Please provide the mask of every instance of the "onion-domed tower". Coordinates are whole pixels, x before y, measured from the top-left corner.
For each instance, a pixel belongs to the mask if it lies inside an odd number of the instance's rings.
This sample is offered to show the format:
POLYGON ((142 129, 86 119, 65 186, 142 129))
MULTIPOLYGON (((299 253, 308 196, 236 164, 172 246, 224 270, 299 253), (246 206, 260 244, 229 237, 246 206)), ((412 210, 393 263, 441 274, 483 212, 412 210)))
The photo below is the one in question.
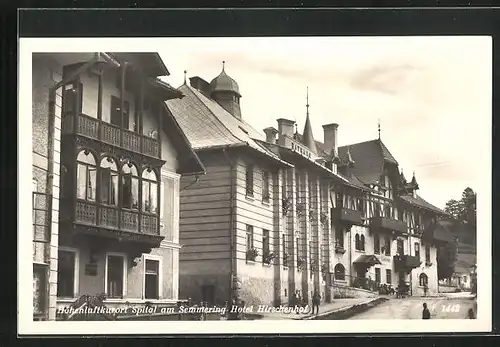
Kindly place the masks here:
POLYGON ((225 62, 223 61, 222 71, 217 77, 212 80, 210 84, 211 88, 211 98, 213 99, 236 118, 241 119, 240 101, 241 95, 239 92, 239 87, 236 81, 226 74, 225 69, 225 62))

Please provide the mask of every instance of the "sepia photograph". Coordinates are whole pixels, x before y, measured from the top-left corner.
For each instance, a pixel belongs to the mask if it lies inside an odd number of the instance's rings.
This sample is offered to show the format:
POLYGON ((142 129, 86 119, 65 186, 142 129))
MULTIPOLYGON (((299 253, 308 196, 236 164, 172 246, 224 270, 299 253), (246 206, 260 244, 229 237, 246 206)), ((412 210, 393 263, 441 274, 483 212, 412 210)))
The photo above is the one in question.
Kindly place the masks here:
POLYGON ((486 331, 491 323, 491 251, 490 196, 491 192, 492 42, 490 37, 470 36, 340 37, 290 37, 63 39, 20 39, 20 124, 32 124, 19 129, 21 177, 19 251, 19 316, 31 331, 63 334, 73 329, 79 333, 125 333, 157 331, 200 333, 227 331, 264 332, 365 332, 486 331))

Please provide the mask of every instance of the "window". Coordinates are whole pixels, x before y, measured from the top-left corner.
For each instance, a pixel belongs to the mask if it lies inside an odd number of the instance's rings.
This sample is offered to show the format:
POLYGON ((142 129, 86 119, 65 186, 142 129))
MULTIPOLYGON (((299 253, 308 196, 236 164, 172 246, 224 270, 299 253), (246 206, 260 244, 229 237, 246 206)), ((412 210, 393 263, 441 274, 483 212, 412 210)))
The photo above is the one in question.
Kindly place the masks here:
POLYGON ((78 275, 78 269, 77 265, 78 259, 76 250, 69 249, 65 249, 62 247, 60 247, 58 253, 58 266, 57 279, 58 283, 57 288, 57 296, 63 298, 72 298, 76 297, 77 293, 78 275))
POLYGON ((381 283, 381 269, 379 268, 375 268, 375 282, 377 283, 381 283))
POLYGON ((379 254, 380 252, 380 239, 379 235, 375 234, 374 237, 374 252, 375 254, 379 254))
POLYGON ((345 269, 343 265, 339 263, 334 267, 334 276, 336 280, 345 280, 345 269))
POLYGON ((360 240, 360 250, 365 251, 365 236, 363 235, 361 235, 360 240))
POLYGON ((160 274, 161 264, 160 259, 156 259, 148 258, 152 256, 144 255, 144 299, 159 299, 160 295, 161 282, 160 278, 160 274))
POLYGON ((356 250, 360 250, 361 249, 360 246, 360 238, 359 234, 356 234, 355 237, 355 248, 356 250))
POLYGON ((404 245, 403 240, 398 239, 397 242, 397 254, 400 255, 404 255, 404 245))
POLYGON ((246 228, 246 245, 247 251, 253 249, 254 247, 254 237, 253 226, 249 225, 247 225, 246 228))
POLYGON ((112 95, 111 98, 110 122, 110 123, 114 125, 125 129, 129 129, 129 109, 130 109, 128 101, 124 101, 124 106, 123 123, 122 125, 121 103, 121 99, 112 95))
POLYGON ((82 114, 82 107, 83 87, 82 83, 74 83, 65 85, 63 89, 62 102, 62 114, 76 114, 74 113, 82 114))
POLYGON ((423 287, 427 287, 428 283, 428 277, 425 273, 421 273, 423 274, 420 274, 419 279, 419 286, 423 287))
POLYGON ((420 245, 417 241, 417 243, 415 243, 415 257, 420 260, 420 245))
POLYGON ((300 255, 300 240, 298 236, 296 239, 296 250, 297 260, 300 255))
POLYGON ((123 208, 139 210, 139 187, 138 172, 136 167, 131 163, 127 163, 123 165, 122 172, 121 188, 122 194, 122 204, 123 208))
POLYGON ((386 257, 391 255, 391 238, 388 236, 386 236, 385 239, 385 244, 384 249, 386 257))
MULTIPOLYGON (((269 230, 263 230, 262 243, 263 251, 263 255, 269 255, 270 251, 269 238, 269 230)), ((264 256, 263 259, 264 261, 264 256)))
POLYGON ((386 283, 388 284, 392 284, 392 271, 390 269, 386 269, 386 283))
POLYGON ((467 276, 463 276, 463 283, 467 283, 467 276))
POLYGON ((335 231, 336 235, 336 247, 343 248, 344 244, 344 231, 341 227, 337 226, 336 227, 335 231))
POLYGON ((158 214, 158 205, 157 201, 158 195, 158 185, 156 173, 152 169, 148 168, 143 171, 142 176, 142 207, 143 211, 158 214))
POLYGON ((106 289, 106 294, 108 298, 123 298, 125 291, 125 280, 126 276, 125 267, 125 257, 122 255, 114 255, 108 254, 106 260, 106 283, 105 281, 106 289))
POLYGON ((246 195, 249 196, 253 196, 254 191, 253 187, 254 185, 254 181, 253 176, 254 166, 250 164, 248 164, 246 168, 246 195))
POLYGON ((427 245, 425 247, 425 258, 427 263, 430 263, 431 262, 430 253, 430 247, 431 246, 427 245))
POLYGON ((114 160, 110 157, 106 157, 101 160, 100 167, 100 202, 107 205, 118 205, 118 175, 117 166, 114 160))
POLYGON ((269 183, 269 179, 270 179, 268 171, 263 171, 262 176, 263 183, 262 188, 262 200, 264 201, 268 201, 270 200, 269 183))
POLYGON ((87 150, 83 150, 78 154, 77 159, 77 198, 82 200, 95 201, 96 195, 96 162, 94 157, 92 153, 87 150))

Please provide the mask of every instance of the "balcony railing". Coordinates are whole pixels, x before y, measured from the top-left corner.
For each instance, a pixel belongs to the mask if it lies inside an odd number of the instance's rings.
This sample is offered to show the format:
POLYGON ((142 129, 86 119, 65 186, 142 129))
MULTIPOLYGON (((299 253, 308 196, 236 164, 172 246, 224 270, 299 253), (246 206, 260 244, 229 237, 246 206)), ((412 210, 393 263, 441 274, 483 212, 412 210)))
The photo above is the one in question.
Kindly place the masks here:
POLYGON ((362 223, 361 212, 359 211, 341 207, 338 207, 333 209, 332 214, 332 219, 336 219, 345 223, 347 223, 355 225, 361 225, 362 223))
POLYGON ((419 258, 415 256, 407 255, 395 255, 393 259, 394 259, 395 270, 397 271, 406 270, 410 270, 419 267, 421 263, 419 258))
POLYGON ((83 114, 65 114, 63 121, 63 133, 73 133, 73 122, 76 122, 76 134, 82 136, 101 141, 108 144, 153 157, 158 158, 160 153, 160 145, 157 139, 128 130, 83 114))
POLYGON ((160 235, 158 223, 158 216, 156 215, 141 213, 138 211, 119 209, 117 207, 98 205, 96 203, 78 200, 76 204, 75 219, 75 223, 92 226, 100 227, 112 230, 119 230, 134 233, 152 235, 160 235))
POLYGON ((372 217, 370 220, 370 227, 374 228, 383 229, 390 231, 395 231, 399 233, 406 234, 407 232, 407 225, 402 221, 401 221, 386 217, 372 217))
POLYGON ((44 193, 33 192, 33 261, 40 263, 48 263, 50 251, 50 242, 51 204, 52 196, 44 193))

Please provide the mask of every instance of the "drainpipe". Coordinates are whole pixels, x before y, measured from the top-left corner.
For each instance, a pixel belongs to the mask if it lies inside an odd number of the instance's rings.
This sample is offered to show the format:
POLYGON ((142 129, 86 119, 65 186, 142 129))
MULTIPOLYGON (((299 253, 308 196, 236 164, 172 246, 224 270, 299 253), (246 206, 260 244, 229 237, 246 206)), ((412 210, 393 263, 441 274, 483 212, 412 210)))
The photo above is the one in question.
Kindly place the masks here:
POLYGON ((180 188, 180 192, 185 190, 192 186, 198 182, 200 177, 197 173, 195 176, 195 177, 194 181, 190 183, 181 189, 180 188))
POLYGON ((230 200, 229 198, 230 206, 230 228, 229 228, 230 246, 230 302, 232 301, 234 289, 234 281, 237 277, 235 272, 236 268, 236 256, 237 254, 235 244, 235 239, 236 239, 234 234, 235 230, 234 206, 235 194, 235 170, 234 161, 228 156, 227 149, 231 146, 228 146, 222 149, 227 162, 230 167, 230 200))

